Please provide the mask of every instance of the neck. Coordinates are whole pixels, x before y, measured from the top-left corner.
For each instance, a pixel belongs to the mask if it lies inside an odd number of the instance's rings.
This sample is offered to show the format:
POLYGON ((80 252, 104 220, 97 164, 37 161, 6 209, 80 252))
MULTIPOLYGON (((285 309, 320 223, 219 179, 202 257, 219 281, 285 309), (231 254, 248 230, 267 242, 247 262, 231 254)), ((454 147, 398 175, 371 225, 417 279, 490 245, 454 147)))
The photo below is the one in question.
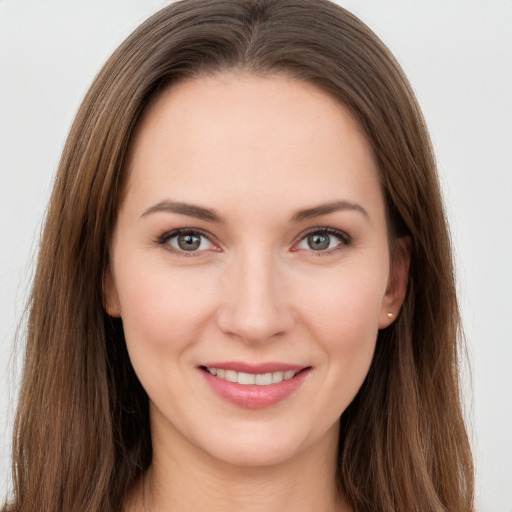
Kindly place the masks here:
POLYGON ((154 442, 153 463, 128 500, 126 511, 168 512, 188 512, 192 510, 207 510, 211 512, 224 512, 228 510, 238 510, 242 512, 275 512, 285 510, 297 512, 347 512, 349 508, 338 495, 336 483, 336 452, 338 431, 336 427, 327 437, 297 455, 293 459, 269 466, 236 466, 214 459, 194 448, 184 453, 178 444, 171 449, 154 442))

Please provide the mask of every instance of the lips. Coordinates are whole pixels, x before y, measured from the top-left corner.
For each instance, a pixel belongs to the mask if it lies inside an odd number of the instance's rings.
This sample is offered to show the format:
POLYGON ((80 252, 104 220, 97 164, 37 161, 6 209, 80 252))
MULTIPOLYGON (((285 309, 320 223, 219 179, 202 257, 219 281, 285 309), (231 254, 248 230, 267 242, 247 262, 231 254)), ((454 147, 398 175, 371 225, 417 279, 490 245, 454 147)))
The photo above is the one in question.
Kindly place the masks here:
POLYGON ((235 405, 252 409, 270 407, 287 398, 301 386, 312 367, 300 366, 276 363, 268 363, 256 365, 249 365, 244 363, 226 362, 224 363, 209 363, 200 367, 203 375, 212 390, 223 399, 235 405))

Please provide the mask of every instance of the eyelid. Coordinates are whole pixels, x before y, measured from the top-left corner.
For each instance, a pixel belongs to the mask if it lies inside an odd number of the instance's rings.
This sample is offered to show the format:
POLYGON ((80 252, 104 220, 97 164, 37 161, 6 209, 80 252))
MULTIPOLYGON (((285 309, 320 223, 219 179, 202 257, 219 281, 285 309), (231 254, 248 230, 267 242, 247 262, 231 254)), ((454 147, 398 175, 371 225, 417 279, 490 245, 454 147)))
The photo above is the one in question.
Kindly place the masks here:
POLYGON ((326 233, 335 237, 340 241, 340 244, 333 248, 322 251, 315 251, 312 249, 308 250, 318 256, 327 255, 339 249, 340 245, 344 247, 351 245, 353 241, 352 237, 344 231, 330 227, 326 226, 316 226, 318 227, 311 228, 300 234, 297 238, 292 247, 292 251, 307 250, 297 248, 297 245, 302 241, 308 236, 314 233, 326 233))
POLYGON ((195 234, 205 238, 212 244, 213 250, 217 251, 221 250, 219 245, 211 234, 199 228, 178 228, 166 232, 156 238, 156 243, 161 246, 166 250, 174 254, 185 257, 197 257, 202 255, 207 251, 212 249, 206 249, 194 251, 188 251, 179 249, 167 243, 171 239, 182 234, 195 234))
MULTIPOLYGON (((222 251, 220 245, 215 241, 215 237, 209 233, 199 228, 178 228, 166 232, 156 238, 156 243, 161 246, 166 250, 180 256, 189 257, 195 257, 200 256, 209 249, 194 251, 187 251, 178 249, 166 243, 172 238, 181 234, 190 233, 199 235, 207 239, 213 246, 215 251, 222 251)), ((323 251, 315 251, 311 249, 309 251, 319 256, 330 254, 340 248, 340 246, 345 247, 351 245, 353 241, 352 237, 344 231, 326 226, 318 226, 309 229, 301 233, 296 239, 292 246, 291 250, 295 252, 305 249, 297 249, 297 245, 309 235, 315 233, 326 233, 335 237, 340 241, 340 244, 330 249, 323 251)))

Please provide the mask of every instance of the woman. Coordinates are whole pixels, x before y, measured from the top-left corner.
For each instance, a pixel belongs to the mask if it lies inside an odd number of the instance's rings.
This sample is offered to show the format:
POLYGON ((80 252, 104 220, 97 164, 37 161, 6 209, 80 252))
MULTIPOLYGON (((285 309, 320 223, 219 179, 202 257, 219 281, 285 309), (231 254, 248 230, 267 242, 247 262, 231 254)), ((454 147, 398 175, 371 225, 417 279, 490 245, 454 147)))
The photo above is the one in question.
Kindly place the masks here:
POLYGON ((347 12, 325 1, 207 1, 184 1, 160 11, 134 32, 109 60, 93 84, 77 116, 64 151, 47 218, 31 302, 26 365, 16 425, 14 510, 184 510, 232 508, 244 510, 473 510, 472 462, 460 409, 457 368, 458 317, 449 242, 428 135, 413 94, 394 59, 371 31, 347 12))

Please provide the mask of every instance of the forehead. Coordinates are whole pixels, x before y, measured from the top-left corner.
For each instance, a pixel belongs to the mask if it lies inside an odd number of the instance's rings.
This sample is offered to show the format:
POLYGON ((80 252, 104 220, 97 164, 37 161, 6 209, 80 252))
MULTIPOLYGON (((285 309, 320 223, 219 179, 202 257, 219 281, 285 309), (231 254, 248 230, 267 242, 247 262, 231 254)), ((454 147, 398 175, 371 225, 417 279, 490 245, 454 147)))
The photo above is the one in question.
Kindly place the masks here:
POLYGON ((378 172, 371 148, 358 123, 348 109, 327 93, 311 84, 280 75, 260 76, 234 72, 202 77, 182 82, 163 91, 150 105, 142 117, 132 141, 127 162, 128 179, 127 192, 155 201, 163 194, 181 194, 180 200, 207 203, 235 197, 258 196, 284 203, 288 200, 318 202, 337 200, 346 192, 356 196, 366 192, 381 200, 378 172))

